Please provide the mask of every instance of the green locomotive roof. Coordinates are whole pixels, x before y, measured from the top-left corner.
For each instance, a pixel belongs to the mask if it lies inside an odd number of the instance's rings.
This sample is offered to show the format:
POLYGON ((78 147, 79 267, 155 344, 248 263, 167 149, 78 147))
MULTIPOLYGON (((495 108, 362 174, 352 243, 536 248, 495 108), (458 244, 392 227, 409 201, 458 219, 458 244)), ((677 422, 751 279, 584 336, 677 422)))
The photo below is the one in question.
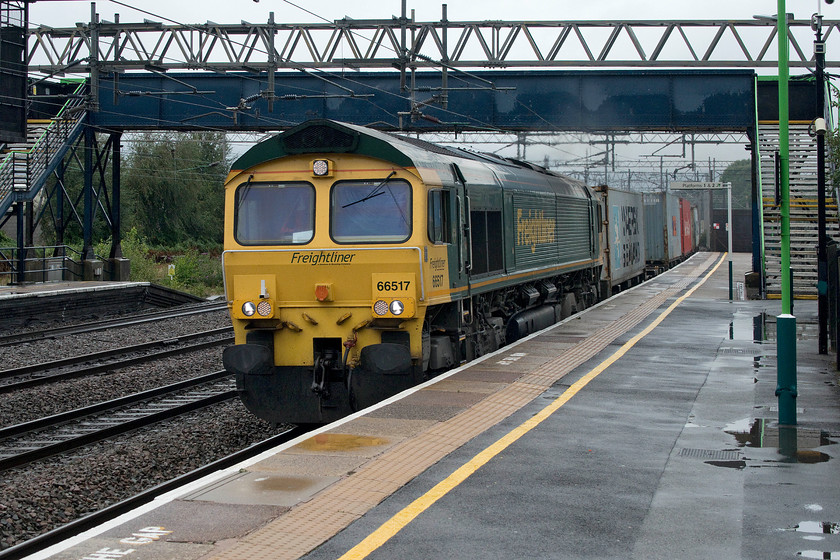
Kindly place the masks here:
POLYGON ((263 163, 289 155, 309 153, 354 153, 382 159, 403 167, 414 166, 413 159, 394 145, 393 138, 373 130, 329 120, 320 119, 305 122, 278 135, 256 144, 233 163, 232 170, 241 171, 263 163))
POLYGON ((383 160, 400 167, 415 167, 423 174, 428 170, 436 170, 437 176, 426 174, 422 178, 428 183, 441 180, 445 185, 454 185, 456 180, 452 167, 454 163, 464 172, 467 182, 473 184, 496 185, 507 190, 547 190, 590 199, 591 194, 582 182, 529 163, 457 148, 441 146, 411 137, 395 135, 356 125, 323 119, 316 119, 301 124, 255 145, 234 162, 231 172, 238 173, 270 161, 291 155, 306 154, 353 153, 383 160))

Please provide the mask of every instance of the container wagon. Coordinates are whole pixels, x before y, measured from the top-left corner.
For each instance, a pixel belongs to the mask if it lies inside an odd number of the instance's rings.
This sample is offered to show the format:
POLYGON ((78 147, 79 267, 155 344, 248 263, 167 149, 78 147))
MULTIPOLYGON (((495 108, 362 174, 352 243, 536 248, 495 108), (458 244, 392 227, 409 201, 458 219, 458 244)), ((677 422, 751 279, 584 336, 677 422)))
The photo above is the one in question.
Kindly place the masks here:
POLYGON ((644 280, 646 260, 645 253, 645 208, 642 194, 601 186, 594 189, 600 193, 602 201, 602 220, 601 245, 604 249, 603 265, 601 278, 602 284, 602 293, 611 294, 632 286, 644 280))

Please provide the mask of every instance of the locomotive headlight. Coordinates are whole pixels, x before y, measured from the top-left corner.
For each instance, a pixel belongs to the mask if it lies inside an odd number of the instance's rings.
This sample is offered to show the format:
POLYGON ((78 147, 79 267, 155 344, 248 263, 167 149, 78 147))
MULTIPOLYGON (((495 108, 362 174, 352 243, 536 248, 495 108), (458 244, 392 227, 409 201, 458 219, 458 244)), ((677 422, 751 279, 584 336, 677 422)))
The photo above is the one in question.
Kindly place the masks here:
POLYGON ((389 310, 393 315, 397 316, 402 315, 405 309, 405 305, 399 300, 392 300, 389 306, 389 310))
POLYGON ((312 172, 314 176, 319 177, 327 177, 332 176, 332 161, 325 159, 312 160, 312 172))
POLYGON ((252 316, 256 313, 257 309, 256 305, 252 301, 248 301, 243 304, 241 309, 243 314, 248 317, 252 316))

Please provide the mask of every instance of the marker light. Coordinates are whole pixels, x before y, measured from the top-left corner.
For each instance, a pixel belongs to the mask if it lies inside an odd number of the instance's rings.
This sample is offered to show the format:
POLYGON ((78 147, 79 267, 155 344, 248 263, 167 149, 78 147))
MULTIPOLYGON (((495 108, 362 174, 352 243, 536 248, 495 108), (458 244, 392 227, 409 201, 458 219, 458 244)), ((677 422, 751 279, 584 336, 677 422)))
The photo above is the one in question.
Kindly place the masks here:
POLYGON ((314 176, 321 177, 330 176, 330 164, 329 160, 320 159, 312 161, 312 171, 314 176))
POLYGON ((245 316, 250 317, 254 315, 257 309, 254 303, 250 301, 248 301, 242 304, 242 312, 245 316))
POLYGON ((261 300, 256 309, 258 314, 261 316, 266 317, 270 315, 272 311, 272 307, 268 300, 261 300))
POLYGON ((375 302, 373 310, 378 316, 383 316, 387 314, 389 308, 388 303, 383 300, 379 300, 375 302))

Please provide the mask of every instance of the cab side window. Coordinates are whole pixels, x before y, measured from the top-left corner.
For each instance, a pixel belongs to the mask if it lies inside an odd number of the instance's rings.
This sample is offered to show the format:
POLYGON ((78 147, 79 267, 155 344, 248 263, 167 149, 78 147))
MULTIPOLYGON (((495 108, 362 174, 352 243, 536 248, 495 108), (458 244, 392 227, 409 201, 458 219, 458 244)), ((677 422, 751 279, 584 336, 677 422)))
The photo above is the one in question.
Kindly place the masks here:
POLYGON ((429 192, 428 207, 428 237, 431 242, 437 244, 451 243, 451 213, 449 192, 444 190, 433 190, 429 192))

